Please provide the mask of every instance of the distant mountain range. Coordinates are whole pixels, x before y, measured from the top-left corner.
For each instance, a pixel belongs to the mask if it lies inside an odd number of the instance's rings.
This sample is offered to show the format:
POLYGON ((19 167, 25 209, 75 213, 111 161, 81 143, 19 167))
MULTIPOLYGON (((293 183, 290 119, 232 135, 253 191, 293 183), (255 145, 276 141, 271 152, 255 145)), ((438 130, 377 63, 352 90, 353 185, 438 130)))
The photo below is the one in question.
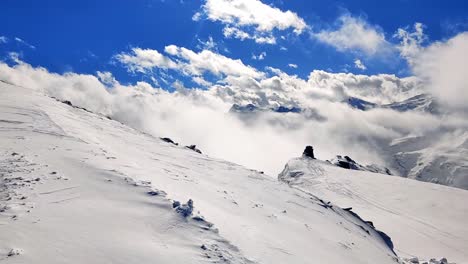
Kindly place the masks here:
MULTIPOLYGON (((384 166, 375 165, 371 168, 359 165, 362 170, 377 171, 384 174, 392 174, 413 179, 461 188, 468 189, 468 131, 448 129, 422 135, 410 135, 396 139, 380 146, 382 157, 385 162, 384 166)), ((341 102, 348 104, 350 107, 364 111, 379 109, 390 109, 401 112, 415 111, 437 116, 445 114, 434 97, 428 94, 421 94, 404 100, 387 104, 379 104, 354 97, 349 97, 341 102)), ((230 113, 234 113, 247 115, 261 112, 290 113, 308 115, 310 109, 297 106, 262 107, 253 104, 241 105, 235 104, 230 108, 230 113)), ((337 164, 345 161, 343 157, 332 159, 333 163, 337 164)), ((319 117, 325 120, 327 118, 313 109, 317 121, 319 117)))

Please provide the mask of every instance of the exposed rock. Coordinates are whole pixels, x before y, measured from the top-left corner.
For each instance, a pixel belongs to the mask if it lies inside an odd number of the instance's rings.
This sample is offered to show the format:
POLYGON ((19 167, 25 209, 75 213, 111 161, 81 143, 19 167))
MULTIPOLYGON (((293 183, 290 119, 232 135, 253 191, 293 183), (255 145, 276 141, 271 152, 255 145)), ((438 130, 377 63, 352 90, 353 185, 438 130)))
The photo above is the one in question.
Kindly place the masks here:
POLYGON ((9 257, 11 257, 19 255, 23 253, 23 250, 21 249, 11 249, 7 255, 9 257))
POLYGON ((334 159, 327 161, 337 166, 345 169, 358 170, 367 171, 377 173, 392 175, 391 171, 388 168, 380 166, 375 164, 367 165, 362 165, 357 162, 348 156, 344 156, 339 155, 334 158, 334 159))
POLYGON ((201 150, 196 147, 196 145, 188 145, 190 146, 185 146, 185 147, 198 153, 202 154, 201 150))
POLYGON ((179 144, 175 142, 171 139, 167 137, 162 137, 164 138, 159 138, 162 140, 168 143, 178 146, 179 144))
POLYGON ((175 208, 177 212, 181 214, 185 217, 192 215, 193 209, 193 200, 189 199, 187 203, 185 204, 180 204, 179 202, 175 201, 173 204, 173 208, 175 208))
POLYGON ((314 150, 312 146, 306 146, 306 147, 303 153, 303 157, 307 157, 310 158, 315 159, 314 152, 314 150))
POLYGON ((72 101, 66 100, 62 101, 61 102, 63 103, 70 106, 72 106, 74 105, 70 102, 72 101))
POLYGON ((235 104, 230 108, 229 112, 242 113, 250 112, 254 112, 258 109, 255 105, 251 104, 248 104, 244 106, 236 104, 235 104))
POLYGON ((282 113, 300 113, 302 111, 301 108, 297 107, 293 107, 295 106, 288 108, 289 107, 280 106, 275 109, 271 109, 275 112, 282 113))

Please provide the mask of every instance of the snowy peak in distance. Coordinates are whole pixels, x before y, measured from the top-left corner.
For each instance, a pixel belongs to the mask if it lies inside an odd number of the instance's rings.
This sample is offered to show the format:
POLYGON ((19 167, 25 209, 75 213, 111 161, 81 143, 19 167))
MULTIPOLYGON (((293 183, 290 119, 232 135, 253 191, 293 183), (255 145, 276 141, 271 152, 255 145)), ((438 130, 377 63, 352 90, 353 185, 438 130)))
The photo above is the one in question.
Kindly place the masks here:
POLYGON ((280 106, 272 108, 263 108, 256 106, 253 104, 240 105, 238 104, 233 104, 229 111, 229 112, 234 113, 247 113, 262 112, 266 112, 271 111, 269 112, 284 113, 299 113, 302 111, 301 108, 293 106, 291 107, 280 106))
POLYGON ((440 114, 440 108, 438 104, 432 96, 427 94, 420 94, 399 102, 396 102, 388 104, 383 104, 381 105, 374 103, 355 97, 349 97, 346 101, 347 104, 354 108, 365 111, 378 108, 391 109, 401 112, 412 111, 417 111, 429 113, 434 114, 440 114))
POLYGON ((354 108, 365 111, 365 110, 369 110, 377 107, 377 104, 366 101, 355 97, 349 97, 346 101, 348 104, 349 105, 354 108))
MULTIPOLYGON (((399 102, 395 102, 387 104, 378 104, 356 97, 349 97, 341 102, 348 104, 350 107, 364 111, 375 109, 390 109, 401 112, 413 111, 417 111, 435 114, 440 114, 440 108, 438 104, 432 96, 427 94, 421 94, 399 102)), ((243 105, 239 104, 233 104, 229 111, 231 113, 250 113, 265 112, 288 113, 305 113, 304 108, 296 105, 271 107, 269 106, 259 106, 251 103, 243 105)))

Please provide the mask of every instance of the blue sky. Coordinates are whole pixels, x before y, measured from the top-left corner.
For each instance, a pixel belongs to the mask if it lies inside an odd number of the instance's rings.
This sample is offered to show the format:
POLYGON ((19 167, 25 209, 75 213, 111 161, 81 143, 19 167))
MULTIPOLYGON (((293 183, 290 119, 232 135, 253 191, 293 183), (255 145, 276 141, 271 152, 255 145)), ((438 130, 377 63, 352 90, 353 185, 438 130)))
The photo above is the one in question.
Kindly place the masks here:
MULTIPOLYGON (((241 59, 243 63, 264 71, 267 65, 306 79, 311 71, 317 69, 333 72, 349 72, 363 74, 389 73, 404 76, 410 74, 406 61, 392 51, 381 53, 382 49, 392 50, 400 41, 392 36, 399 28, 412 27, 415 22, 424 24, 425 44, 447 39, 468 29, 468 3, 462 0, 440 1, 406 0, 384 1, 358 1, 262 0, 262 2, 283 12, 292 11, 308 26, 296 35, 294 25, 284 29, 274 28, 266 34, 277 39, 275 44, 258 43, 252 39, 242 39, 223 36, 223 29, 229 24, 221 20, 208 19, 209 14, 203 8, 207 1, 155 0, 127 1, 121 0, 87 0, 75 1, 47 0, 43 1, 7 0, 0 2, 0 36, 4 37, 0 47, 0 55, 5 61, 11 52, 19 53, 22 60, 34 66, 42 66, 53 72, 63 73, 69 71, 94 74, 98 71, 110 71, 120 82, 127 83, 149 79, 151 75, 160 76, 159 70, 148 73, 131 72, 115 59, 116 55, 137 48, 156 50, 163 54, 165 46, 174 45, 198 52, 208 47, 201 45, 211 38, 216 45, 211 51, 233 59, 241 59), (385 37, 386 46, 377 46, 378 51, 371 54, 358 48, 343 49, 315 38, 317 33, 339 31, 343 17, 353 18, 343 23, 360 22, 369 30, 377 32, 385 37), (366 69, 356 67, 355 60, 359 60, 366 69), (193 19, 196 12, 201 14, 201 18, 193 19), (296 69, 287 64, 296 64, 296 69)), ((253 23, 239 28, 250 34, 256 34, 255 27, 259 25, 253 23)), ((191 85, 186 76, 181 76, 182 80, 191 85)), ((236 27, 240 20, 229 25, 236 27)))

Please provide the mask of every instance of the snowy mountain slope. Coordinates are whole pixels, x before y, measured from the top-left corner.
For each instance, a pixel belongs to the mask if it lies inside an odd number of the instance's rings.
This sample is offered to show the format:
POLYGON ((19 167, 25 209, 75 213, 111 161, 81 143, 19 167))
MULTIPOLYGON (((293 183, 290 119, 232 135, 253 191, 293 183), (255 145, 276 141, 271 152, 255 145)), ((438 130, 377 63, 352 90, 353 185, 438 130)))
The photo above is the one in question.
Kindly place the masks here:
POLYGON ((234 263, 251 263, 242 257, 238 250, 223 239, 205 222, 187 220, 174 213, 170 201, 161 196, 148 195, 149 187, 133 187, 133 181, 112 170, 99 168, 87 161, 93 159, 99 149, 90 147, 78 138, 68 136, 63 130, 49 119, 47 114, 37 108, 41 103, 22 98, 22 105, 14 101, 24 95, 18 93, 8 96, 2 91, 2 98, 0 127, 2 152, 0 156, 0 168, 2 175, 0 179, 1 200, 0 229, 0 262, 11 263, 142 263, 155 261, 159 263, 205 263, 208 255, 213 261, 226 259, 234 263), (9 254, 15 254, 15 249, 21 255, 5 257, 9 254), (201 245, 205 245, 207 250, 200 249, 201 245))
POLYGON ((387 151, 389 152, 393 159, 392 167, 398 171, 399 175, 418 180, 462 188, 468 190, 468 131, 461 129, 453 131, 449 131, 444 133, 429 133, 423 136, 410 136, 395 140, 390 145, 387 151))
POLYGON ((431 95, 427 94, 421 94, 409 98, 400 102, 396 102, 389 104, 383 105, 380 107, 393 109, 399 111, 411 111, 411 110, 424 112, 434 114, 440 114, 441 110, 439 105, 431 95))
POLYGON ((351 213, 300 190, 296 190, 268 176, 225 161, 213 159, 182 147, 178 147, 132 129, 117 122, 59 102, 30 90, 1 83, 0 88, 0 127, 1 163, 0 262, 11 263, 203 263, 209 262, 248 263, 309 263, 317 261, 331 263, 395 263, 396 257, 381 235, 369 225, 351 213), (185 218, 174 211, 169 199, 183 202, 193 198, 196 218, 185 218), (148 194, 150 188, 155 191, 148 194))
POLYGON ((324 198, 335 202, 338 206, 350 207, 365 219, 373 221, 376 227, 385 231, 392 239, 395 245, 396 252, 401 256, 417 256, 424 259, 447 257, 449 261, 453 261, 457 263, 468 263, 468 228, 466 224, 468 219, 468 191, 454 188, 369 172, 343 169, 325 162, 308 158, 297 158, 289 161, 285 167, 284 171, 278 176, 280 180, 289 183, 292 187, 310 192, 324 198))
POLYGON ((349 97, 345 102, 350 106, 354 108, 359 109, 364 111, 379 108, 387 108, 402 112, 411 111, 418 111, 433 114, 441 114, 441 110, 439 105, 431 95, 427 94, 418 94, 420 95, 413 96, 404 100, 391 103, 387 104, 378 104, 371 102, 355 97, 349 97))
MULTIPOLYGON (((458 128, 447 127, 417 135, 410 134, 400 138, 396 138, 387 144, 383 144, 382 149, 384 154, 382 155, 387 162, 386 166, 390 166, 394 170, 401 176, 422 181, 429 182, 466 189, 468 189, 468 131, 462 126, 458 128)), ((399 102, 389 104, 379 105, 355 98, 350 98, 348 103, 355 108, 363 110, 369 110, 379 108, 386 108, 395 110, 401 112, 411 111, 424 113, 436 116, 440 116, 445 114, 441 107, 434 97, 428 94, 420 94, 399 102)))

